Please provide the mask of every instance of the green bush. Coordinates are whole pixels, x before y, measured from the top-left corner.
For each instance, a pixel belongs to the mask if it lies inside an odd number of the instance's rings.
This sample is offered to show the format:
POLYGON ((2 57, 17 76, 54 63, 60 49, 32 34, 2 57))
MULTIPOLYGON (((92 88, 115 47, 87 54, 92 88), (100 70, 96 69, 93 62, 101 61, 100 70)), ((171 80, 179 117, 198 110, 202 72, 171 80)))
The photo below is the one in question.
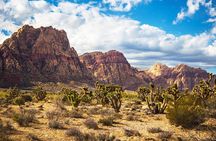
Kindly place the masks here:
POLYGON ((176 104, 174 105, 169 105, 168 109, 167 110, 167 117, 171 123, 176 125, 179 126, 179 125, 185 128, 191 128, 196 126, 204 122, 205 116, 204 110, 200 105, 196 105, 192 104, 194 101, 196 97, 195 97, 192 95, 187 95, 178 100, 176 104))
POLYGON ((21 97, 16 97, 13 101, 14 104, 19 105, 24 105, 25 104, 25 100, 21 97))

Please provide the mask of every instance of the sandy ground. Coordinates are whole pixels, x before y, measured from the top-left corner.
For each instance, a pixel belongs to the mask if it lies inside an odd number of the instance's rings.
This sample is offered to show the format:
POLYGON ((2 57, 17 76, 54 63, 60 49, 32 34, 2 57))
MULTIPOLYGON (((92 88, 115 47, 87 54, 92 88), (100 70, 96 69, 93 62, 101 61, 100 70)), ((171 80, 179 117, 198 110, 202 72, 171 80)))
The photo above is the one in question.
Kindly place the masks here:
MULTIPOLYGON (((188 140, 192 141, 201 140, 207 140, 212 137, 212 133, 216 132, 216 119, 209 119, 199 127, 195 129, 184 129, 170 124, 165 114, 155 115, 149 114, 147 111, 147 107, 145 104, 139 105, 135 105, 135 109, 133 104, 128 104, 131 102, 124 102, 118 117, 113 125, 114 126, 103 126, 102 124, 98 123, 99 129, 96 130, 92 129, 88 129, 83 123, 87 118, 91 118, 98 122, 101 117, 115 114, 110 107, 103 107, 99 105, 82 105, 78 108, 83 112, 83 118, 73 118, 66 116, 59 117, 59 121, 64 125, 64 129, 53 129, 49 128, 48 124, 48 120, 46 115, 47 111, 52 111, 56 109, 56 103, 50 100, 47 102, 33 102, 27 103, 21 108, 28 109, 35 109, 38 111, 36 115, 37 121, 33 123, 28 127, 22 127, 12 120, 13 119, 9 116, 14 114, 14 112, 19 111, 20 107, 15 105, 10 105, 7 107, 0 107, 0 118, 4 121, 8 121, 14 126, 15 130, 10 136, 11 139, 18 141, 25 141, 30 140, 27 138, 28 134, 32 134, 38 137, 43 141, 70 141, 75 140, 72 138, 65 135, 66 130, 72 127, 78 127, 82 132, 94 134, 105 133, 116 136, 119 139, 123 141, 133 141, 158 140, 162 140, 158 137, 159 133, 149 133, 148 130, 150 128, 155 128, 159 127, 164 131, 168 131, 173 133, 172 137, 168 140, 180 141, 181 140, 188 140), (142 136, 137 136, 127 137, 124 133, 124 129, 137 130, 142 136), (97 111, 94 109, 103 109, 104 112, 97 114, 92 114, 91 111, 97 111), (130 121, 126 118, 131 114, 136 120, 130 121)), ((66 106, 67 111, 70 113, 71 109, 71 106, 66 106)))

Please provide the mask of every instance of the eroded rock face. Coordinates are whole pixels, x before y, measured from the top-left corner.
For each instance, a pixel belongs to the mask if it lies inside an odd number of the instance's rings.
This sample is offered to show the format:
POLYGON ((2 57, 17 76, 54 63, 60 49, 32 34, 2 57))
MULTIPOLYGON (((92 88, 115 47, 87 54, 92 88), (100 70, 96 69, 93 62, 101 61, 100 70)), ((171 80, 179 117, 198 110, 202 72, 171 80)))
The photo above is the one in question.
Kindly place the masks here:
POLYGON ((166 66, 162 64, 156 64, 148 70, 146 70, 147 74, 152 77, 152 82, 153 82, 158 85, 165 87, 170 86, 168 85, 176 84, 182 89, 187 88, 192 89, 194 85, 198 83, 201 79, 206 79, 208 78, 208 74, 206 71, 199 68, 195 68, 182 64, 178 65, 175 67, 171 68, 166 66))
POLYGON ((136 69, 132 68, 122 53, 119 52, 114 50, 112 50, 104 53, 100 52, 96 52, 88 53, 81 55, 80 58, 81 62, 93 73, 97 80, 107 83, 109 83, 118 84, 130 89, 142 83, 141 79, 139 79, 136 75, 136 69))
POLYGON ((17 85, 23 85, 27 84, 31 81, 50 82, 65 82, 71 80, 85 80, 92 79, 90 73, 80 61, 78 56, 76 52, 73 48, 70 48, 69 42, 66 35, 65 31, 61 30, 57 30, 51 27, 43 27, 35 29, 31 26, 25 25, 16 32, 8 39, 4 41, 0 48, 0 86, 17 85))

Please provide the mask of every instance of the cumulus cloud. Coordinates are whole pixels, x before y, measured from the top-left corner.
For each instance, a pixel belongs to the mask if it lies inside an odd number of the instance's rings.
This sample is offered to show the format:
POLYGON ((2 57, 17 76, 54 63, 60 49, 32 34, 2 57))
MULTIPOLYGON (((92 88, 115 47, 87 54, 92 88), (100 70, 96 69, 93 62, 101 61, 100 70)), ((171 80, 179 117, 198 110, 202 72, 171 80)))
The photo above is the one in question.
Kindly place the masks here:
MULTIPOLYGON (((14 8, 14 4, 10 4, 16 0, 12 0, 7 2, 0 3, 0 30, 5 29, 14 32, 24 24, 30 24, 35 27, 46 26, 52 26, 58 29, 64 29, 67 33, 71 46, 75 47, 79 54, 94 51, 107 51, 113 49, 123 52, 131 64, 137 67, 145 67, 151 65, 156 62, 160 62, 169 65, 175 65, 181 63, 188 64, 194 66, 202 66, 203 68, 211 66, 216 66, 216 51, 215 32, 216 28, 214 28, 209 32, 205 32, 195 36, 187 35, 176 36, 165 31, 157 27, 145 24, 142 24, 138 21, 129 18, 117 16, 108 15, 101 13, 101 9, 90 4, 80 4, 68 2, 61 2, 56 6, 53 5, 41 0, 39 1, 33 1, 21 0, 15 5, 18 7, 24 6, 24 9, 27 9, 26 12, 18 8, 14 8)), ((2 42, 7 36, 0 32, 0 42, 2 42)))
MULTIPOLYGON (((202 6, 207 8, 208 13, 211 17, 215 17, 216 15, 216 9, 213 5, 212 0, 187 0, 187 7, 186 11, 185 9, 180 9, 182 10, 178 13, 176 18, 173 22, 173 24, 177 24, 179 22, 185 19, 186 17, 190 17, 194 15, 200 8, 202 6)), ((209 20, 210 22, 213 20, 209 20)))
POLYGON ((104 5, 105 4, 108 4, 109 5, 109 9, 115 11, 129 11, 135 6, 142 2, 144 2, 146 4, 150 3, 152 0, 103 0, 104 5))

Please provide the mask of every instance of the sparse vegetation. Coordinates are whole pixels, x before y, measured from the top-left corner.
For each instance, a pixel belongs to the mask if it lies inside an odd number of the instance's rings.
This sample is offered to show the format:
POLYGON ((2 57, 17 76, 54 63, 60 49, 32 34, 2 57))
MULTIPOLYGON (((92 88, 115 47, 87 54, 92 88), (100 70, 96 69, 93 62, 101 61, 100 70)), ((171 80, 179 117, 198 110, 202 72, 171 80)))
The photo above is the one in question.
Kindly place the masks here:
POLYGON ((19 105, 24 105, 25 104, 25 100, 21 97, 16 97, 13 101, 14 104, 19 105))
POLYGON ((96 123, 93 119, 89 118, 85 120, 84 123, 87 128, 94 129, 98 129, 99 127, 98 128, 97 121, 96 123))
POLYGON ((48 124, 49 126, 49 128, 58 129, 63 129, 64 128, 62 124, 62 122, 61 124, 58 120, 54 119, 52 120, 50 120, 48 124))
POLYGON ((23 109, 18 113, 14 113, 13 120, 17 122, 20 126, 30 126, 28 125, 36 120, 35 113, 36 115, 36 110, 32 109, 28 110, 23 109))
POLYGON ((100 123, 102 123, 102 125, 107 126, 112 126, 114 121, 114 118, 112 117, 104 117, 100 119, 99 122, 100 123))
MULTIPOLYGON (((210 123, 212 118, 216 117, 214 113, 215 111, 216 88, 213 84, 213 78, 210 80, 202 81, 194 87, 193 91, 185 90, 180 90, 176 84, 172 85, 165 89, 152 84, 148 87, 141 87, 137 92, 125 92, 120 86, 95 83, 96 87, 95 91, 90 91, 88 87, 83 87, 80 92, 72 89, 62 89, 62 91, 57 93, 51 93, 50 91, 48 96, 46 96, 46 92, 40 92, 44 90, 40 88, 33 92, 36 99, 32 100, 31 92, 22 90, 22 92, 16 88, 11 89, 2 99, 6 99, 7 104, 2 104, 2 109, 0 113, 4 115, 3 118, 11 118, 21 126, 27 128, 32 127, 37 128, 38 123, 44 123, 39 128, 48 130, 53 133, 53 129, 62 129, 57 132, 61 132, 68 129, 65 133, 72 140, 80 141, 84 140, 97 141, 117 141, 118 139, 113 135, 113 131, 121 132, 120 138, 143 139, 151 139, 150 137, 146 138, 146 134, 153 137, 152 139, 158 138, 162 140, 170 140, 177 137, 172 137, 173 133, 181 131, 181 128, 172 132, 173 130, 164 131, 159 127, 168 126, 168 129, 175 129, 175 127, 170 125, 164 118, 167 118, 170 123, 184 128, 188 128, 188 132, 193 131, 195 126, 198 133, 199 132, 210 134, 214 128, 206 122, 202 124, 207 118, 211 117, 210 123), (32 107, 42 108, 44 110, 39 110, 36 119, 36 111, 29 109, 32 107), (85 125, 84 131, 82 131, 76 127, 85 125), (72 105, 73 109, 67 109, 72 105), (102 130, 98 130, 100 125, 102 130), (148 132, 140 130, 142 128, 148 132), (17 113, 17 108, 20 110, 17 113), (74 127, 70 128, 72 124, 74 127), (158 125, 155 127, 151 125, 158 125)), ((36 136, 30 133, 31 134, 25 134, 25 139, 32 140, 40 140, 40 136, 36 136)), ((7 135, 4 135, 3 138, 5 140, 9 139, 7 135)), ((13 126, 21 129, 22 127, 13 126)), ((6 128, 6 124, 4 124, 4 128, 6 128)), ((3 126, 0 123, 0 128, 3 126)), ((0 129, 0 136, 2 133, 0 129)))
POLYGON ((127 137, 136 136, 141 136, 141 134, 136 130, 128 129, 124 129, 124 133, 127 137))
POLYGON ((151 127, 153 128, 147 128, 147 131, 150 133, 159 133, 163 131, 161 128, 155 127, 151 127))
POLYGON ((42 87, 38 87, 33 90, 33 94, 34 94, 36 99, 39 101, 44 100, 45 99, 47 94, 45 90, 44 91, 42 87))

